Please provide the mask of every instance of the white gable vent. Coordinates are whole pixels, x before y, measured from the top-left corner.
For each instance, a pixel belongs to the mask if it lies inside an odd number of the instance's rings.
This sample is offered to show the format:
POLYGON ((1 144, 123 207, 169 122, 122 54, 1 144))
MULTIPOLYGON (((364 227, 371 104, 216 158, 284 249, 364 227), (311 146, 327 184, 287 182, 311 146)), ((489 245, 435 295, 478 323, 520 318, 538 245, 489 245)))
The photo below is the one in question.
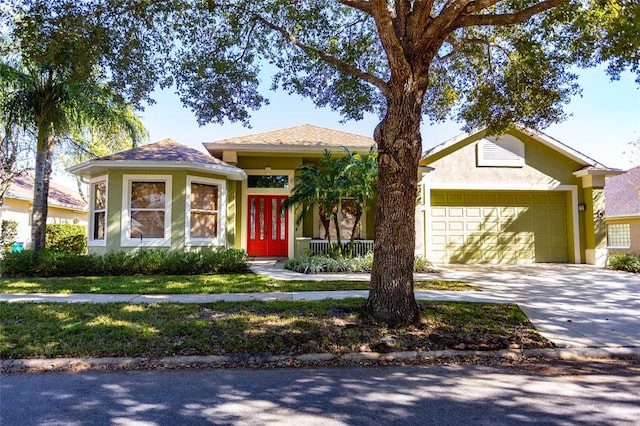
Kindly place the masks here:
POLYGON ((525 156, 524 143, 515 137, 510 135, 504 135, 499 138, 488 138, 478 141, 477 146, 477 165, 480 167, 523 167, 525 163, 525 156))

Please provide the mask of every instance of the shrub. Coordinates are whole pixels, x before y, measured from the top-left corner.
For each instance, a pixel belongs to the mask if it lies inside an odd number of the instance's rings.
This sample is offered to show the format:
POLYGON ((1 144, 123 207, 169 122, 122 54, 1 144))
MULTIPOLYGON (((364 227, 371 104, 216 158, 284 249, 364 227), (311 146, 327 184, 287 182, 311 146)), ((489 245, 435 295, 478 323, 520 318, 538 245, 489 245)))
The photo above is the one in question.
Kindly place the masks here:
POLYGON ((632 254, 627 253, 623 254, 614 254, 609 257, 609 269, 620 270, 637 273, 640 272, 640 256, 632 254))
POLYGON ((18 222, 13 220, 3 220, 1 225, 0 234, 0 249, 2 252, 6 252, 10 251, 16 241, 17 235, 18 222))
POLYGON ((20 252, 13 252, 7 253, 0 264, 0 275, 8 277, 31 276, 45 277, 68 276, 91 275, 100 275, 102 263, 98 256, 92 255, 84 256, 71 253, 45 250, 39 251, 24 250, 20 252))
POLYGON ((86 229, 84 225, 64 224, 47 224, 46 229, 46 242, 45 246, 46 250, 72 253, 77 254, 84 254, 87 250, 87 240, 86 229))
POLYGON ((174 275, 246 272, 248 268, 248 257, 245 251, 237 249, 232 249, 208 252, 181 252, 153 249, 155 250, 140 250, 133 252, 111 252, 102 256, 94 255, 80 255, 71 253, 46 250, 40 251, 25 251, 13 253, 8 253, 0 264, 0 274, 7 277, 34 276, 44 277, 63 276, 129 275, 169 274, 174 275))
MULTIPOLYGON (((351 257, 345 257, 337 256, 333 253, 329 254, 321 253, 305 253, 299 256, 286 261, 284 267, 287 269, 297 272, 311 274, 327 272, 358 272, 362 273, 371 272, 373 261, 373 253, 372 252, 363 256, 351 257)), ((427 259, 416 257, 414 265, 414 272, 436 272, 433 266, 427 259)))

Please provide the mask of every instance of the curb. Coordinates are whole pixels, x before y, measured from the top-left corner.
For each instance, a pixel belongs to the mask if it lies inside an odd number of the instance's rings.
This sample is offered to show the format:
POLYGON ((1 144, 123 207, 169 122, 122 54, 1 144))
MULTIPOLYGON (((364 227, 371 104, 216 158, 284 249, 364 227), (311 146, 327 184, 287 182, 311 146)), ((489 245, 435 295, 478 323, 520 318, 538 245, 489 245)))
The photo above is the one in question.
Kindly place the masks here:
POLYGON ((263 364, 272 364, 285 366, 324 363, 395 362, 441 360, 446 361, 456 360, 487 359, 492 358, 513 361, 544 359, 582 361, 592 359, 640 359, 640 347, 609 347, 605 348, 577 348, 480 351, 443 350, 439 351, 412 351, 385 353, 367 352, 340 354, 319 353, 294 356, 284 355, 257 355, 241 354, 226 356, 188 356, 166 357, 138 357, 134 358, 120 357, 90 358, 15 359, 0 360, 0 373, 28 372, 68 371, 99 370, 103 369, 132 370, 195 367, 208 368, 218 368, 229 366, 257 367, 263 364))

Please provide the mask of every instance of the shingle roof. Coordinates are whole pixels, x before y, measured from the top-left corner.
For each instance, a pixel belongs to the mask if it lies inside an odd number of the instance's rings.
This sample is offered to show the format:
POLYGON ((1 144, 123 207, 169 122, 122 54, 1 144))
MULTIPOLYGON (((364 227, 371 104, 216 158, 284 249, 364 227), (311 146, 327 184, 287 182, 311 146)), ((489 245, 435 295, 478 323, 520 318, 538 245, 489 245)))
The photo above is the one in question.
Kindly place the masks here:
POLYGON ((112 169, 148 168, 153 169, 175 169, 198 170, 207 173, 221 174, 232 180, 243 180, 246 176, 244 171, 219 159, 198 150, 169 139, 165 139, 160 141, 84 162, 67 168, 67 172, 86 177, 94 176, 112 169))
MULTIPOLYGON (((48 203, 51 206, 63 207, 81 210, 87 209, 87 203, 81 197, 78 191, 63 186, 51 181, 49 190, 48 203)), ((5 197, 10 198, 14 198, 26 200, 33 200, 34 180, 33 176, 28 174, 13 178, 5 197)))
POLYGON ((233 167, 226 163, 205 153, 193 148, 179 143, 171 139, 165 139, 160 141, 98 158, 99 161, 155 161, 178 162, 187 162, 222 166, 233 167))
POLYGON ((341 146, 369 148, 375 145, 373 138, 307 124, 304 125, 266 132, 231 138, 220 140, 204 144, 208 147, 219 147, 222 145, 243 145, 286 146, 297 147, 295 146, 314 147, 343 147, 341 146))
POLYGON ((607 217, 634 216, 640 216, 640 166, 629 170, 623 174, 616 176, 606 178, 605 189, 605 212, 607 217))

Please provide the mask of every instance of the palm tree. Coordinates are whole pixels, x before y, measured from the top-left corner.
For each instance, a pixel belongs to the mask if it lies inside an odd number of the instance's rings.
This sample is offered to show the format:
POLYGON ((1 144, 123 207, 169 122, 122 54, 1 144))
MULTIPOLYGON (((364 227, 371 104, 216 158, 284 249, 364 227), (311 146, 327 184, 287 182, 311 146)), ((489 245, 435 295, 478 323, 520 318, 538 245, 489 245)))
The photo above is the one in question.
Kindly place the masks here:
POLYGON ((363 214, 368 206, 368 201, 375 196, 377 183, 377 155, 373 148, 365 155, 354 153, 345 148, 347 155, 338 159, 334 158, 329 150, 325 150, 324 155, 317 165, 313 164, 307 164, 300 166, 297 170, 296 183, 289 198, 282 205, 281 210, 297 205, 301 206, 300 213, 296 219, 299 224, 307 212, 317 205, 319 209, 320 219, 325 231, 325 236, 331 250, 333 246, 330 234, 330 222, 334 221, 338 250, 343 251, 339 215, 344 196, 353 199, 354 213, 354 223, 350 233, 349 254, 352 254, 355 236, 363 214))
POLYGON ((34 132, 36 143, 36 149, 33 204, 32 213, 32 248, 37 251, 45 248, 49 185, 54 149, 64 137, 91 134, 97 131, 105 136, 105 141, 121 139, 120 136, 127 135, 134 146, 146 137, 146 132, 139 119, 132 113, 132 109, 110 89, 92 76, 83 81, 77 81, 72 77, 71 68, 55 67, 48 64, 38 64, 25 61, 21 63, 0 62, 0 81, 7 96, 3 98, 1 108, 7 125, 19 125, 34 132))
POLYGON ((373 146, 367 154, 353 153, 346 148, 347 155, 343 159, 344 167, 342 180, 345 182, 345 191, 347 196, 352 198, 354 207, 354 222, 350 233, 349 250, 349 255, 353 255, 353 247, 356 234, 363 214, 367 209, 369 200, 375 197, 377 190, 377 178, 378 174, 377 153, 373 146))
POLYGON ((289 198, 284 201, 281 206, 281 211, 293 206, 300 206, 300 212, 295 222, 299 224, 307 213, 312 210, 314 206, 318 206, 320 219, 323 226, 329 247, 333 248, 330 232, 330 223, 333 218, 337 230, 338 246, 340 248, 339 224, 337 218, 337 213, 340 208, 340 201, 342 194, 341 174, 342 166, 334 159, 329 151, 325 150, 323 158, 317 164, 305 164, 297 168, 296 183, 289 198))

